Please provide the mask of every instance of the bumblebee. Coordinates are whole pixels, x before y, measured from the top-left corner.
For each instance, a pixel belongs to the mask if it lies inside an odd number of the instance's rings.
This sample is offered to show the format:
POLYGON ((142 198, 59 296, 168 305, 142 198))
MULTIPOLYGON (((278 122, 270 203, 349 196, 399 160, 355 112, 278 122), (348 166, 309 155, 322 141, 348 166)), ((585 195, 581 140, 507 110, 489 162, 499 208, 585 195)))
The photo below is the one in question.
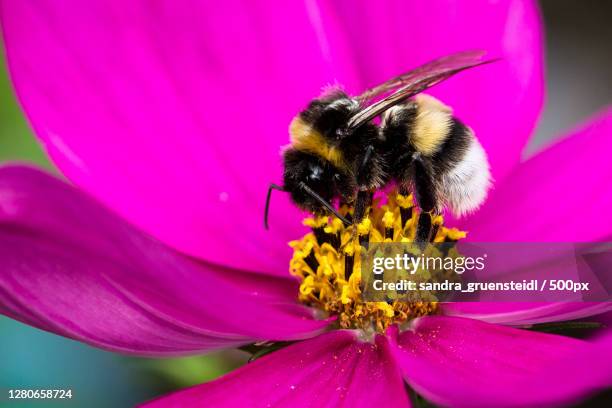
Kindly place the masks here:
POLYGON ((272 189, 286 191, 298 207, 316 214, 334 214, 347 225, 360 222, 365 216, 374 192, 391 183, 396 183, 401 194, 413 193, 420 212, 415 240, 422 242, 429 242, 432 228, 432 218, 447 207, 458 217, 475 210, 485 199, 491 184, 489 166, 486 154, 471 129, 454 116, 451 108, 434 98, 421 92, 461 71, 491 62, 483 59, 483 51, 466 51, 437 59, 366 91, 359 96, 351 97, 339 89, 334 89, 311 101, 308 106, 293 119, 289 127, 290 145, 283 153, 284 169, 282 187, 272 183, 267 194, 264 222, 266 229, 272 189), (340 214, 333 204, 346 204, 355 207, 351 219, 340 214), (378 116, 379 124, 374 121, 378 116))

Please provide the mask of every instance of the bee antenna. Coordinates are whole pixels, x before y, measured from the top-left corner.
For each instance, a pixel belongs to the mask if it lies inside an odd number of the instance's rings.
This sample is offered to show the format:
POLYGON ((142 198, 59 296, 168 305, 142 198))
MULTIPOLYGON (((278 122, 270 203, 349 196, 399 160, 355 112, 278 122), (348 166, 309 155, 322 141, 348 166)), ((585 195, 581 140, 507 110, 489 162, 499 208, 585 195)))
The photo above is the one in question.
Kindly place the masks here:
POLYGON ((303 182, 300 182, 299 186, 303 190, 327 209, 332 213, 339 219, 347 226, 351 226, 353 224, 343 216, 329 203, 303 182))
POLYGON ((273 189, 276 190, 285 192, 286 191, 283 187, 273 183, 271 183, 268 189, 265 207, 264 214, 264 226, 267 231, 269 229, 268 220, 269 209, 270 205, 271 195, 273 189))

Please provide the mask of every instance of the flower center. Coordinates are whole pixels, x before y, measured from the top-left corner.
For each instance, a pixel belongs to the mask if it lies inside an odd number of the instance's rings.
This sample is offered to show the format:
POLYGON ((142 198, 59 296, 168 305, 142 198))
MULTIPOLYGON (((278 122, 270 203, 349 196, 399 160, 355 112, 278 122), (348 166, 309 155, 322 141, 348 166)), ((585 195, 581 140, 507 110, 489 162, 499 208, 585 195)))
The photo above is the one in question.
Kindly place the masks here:
MULTIPOLYGON (((290 272, 300 280, 299 298, 301 302, 322 312, 322 317, 337 317, 336 323, 340 329, 361 329, 366 333, 383 332, 392 324, 400 325, 420 316, 437 313, 437 303, 420 301, 413 302, 393 300, 386 302, 367 302, 362 300, 362 279, 360 254, 372 243, 384 242, 407 243, 414 242, 419 212, 413 201, 412 195, 405 196, 393 191, 387 195, 374 200, 362 222, 355 226, 345 227, 341 220, 334 216, 317 216, 305 219, 303 224, 310 227, 312 231, 299 240, 289 242, 294 251, 290 266, 290 272)), ((435 243, 454 242, 465 237, 466 233, 443 225, 443 217, 435 214, 432 218, 431 241, 435 243)), ((343 205, 339 212, 350 220, 353 209, 343 205)))

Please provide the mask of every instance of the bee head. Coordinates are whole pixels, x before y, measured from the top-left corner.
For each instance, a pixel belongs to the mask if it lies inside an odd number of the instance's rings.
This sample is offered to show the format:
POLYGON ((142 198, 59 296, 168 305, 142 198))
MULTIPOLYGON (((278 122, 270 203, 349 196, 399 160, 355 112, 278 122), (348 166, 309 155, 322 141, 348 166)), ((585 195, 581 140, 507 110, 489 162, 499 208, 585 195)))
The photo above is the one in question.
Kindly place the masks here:
POLYGON ((284 189, 290 193, 292 199, 297 206, 303 209, 320 215, 329 213, 332 200, 346 192, 350 191, 349 178, 341 171, 330 163, 314 155, 294 149, 289 149, 284 152, 284 189))

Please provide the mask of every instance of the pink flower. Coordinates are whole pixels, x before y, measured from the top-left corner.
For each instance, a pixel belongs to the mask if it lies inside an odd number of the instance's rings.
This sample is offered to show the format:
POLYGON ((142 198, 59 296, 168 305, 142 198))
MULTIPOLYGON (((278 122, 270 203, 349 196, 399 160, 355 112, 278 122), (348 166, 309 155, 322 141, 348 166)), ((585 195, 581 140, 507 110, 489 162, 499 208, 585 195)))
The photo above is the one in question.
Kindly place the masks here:
POLYGON ((325 330, 333 322, 314 319, 312 311, 297 303, 297 284, 287 273, 290 254, 287 242, 302 235, 301 214, 284 198, 275 199, 271 233, 260 225, 266 186, 281 177, 279 146, 287 143, 288 121, 327 84, 337 81, 353 94, 427 60, 459 50, 480 48, 504 61, 463 74, 431 90, 474 129, 489 156, 497 186, 482 210, 462 223, 474 241, 595 241, 610 237, 612 192, 602 187, 611 181, 612 165, 608 157, 612 115, 609 109, 555 145, 521 164, 519 156, 536 122, 543 99, 541 30, 538 12, 531 1, 417 2, 387 1, 374 7, 365 2, 260 2, 255 6, 228 0, 206 4, 181 2, 21 2, 0 1, 0 16, 10 72, 25 112, 53 161, 74 186, 27 166, 10 165, 0 168, 0 312, 22 322, 109 350, 151 356, 190 354, 262 341, 303 340, 261 358, 220 379, 153 401, 150 406, 211 406, 410 405, 403 381, 433 402, 451 406, 516 406, 564 403, 612 384, 610 335, 591 342, 508 327, 585 317, 608 310, 607 304, 449 304, 441 315, 421 317, 404 333, 393 327, 371 343, 361 341, 356 330, 325 330))

